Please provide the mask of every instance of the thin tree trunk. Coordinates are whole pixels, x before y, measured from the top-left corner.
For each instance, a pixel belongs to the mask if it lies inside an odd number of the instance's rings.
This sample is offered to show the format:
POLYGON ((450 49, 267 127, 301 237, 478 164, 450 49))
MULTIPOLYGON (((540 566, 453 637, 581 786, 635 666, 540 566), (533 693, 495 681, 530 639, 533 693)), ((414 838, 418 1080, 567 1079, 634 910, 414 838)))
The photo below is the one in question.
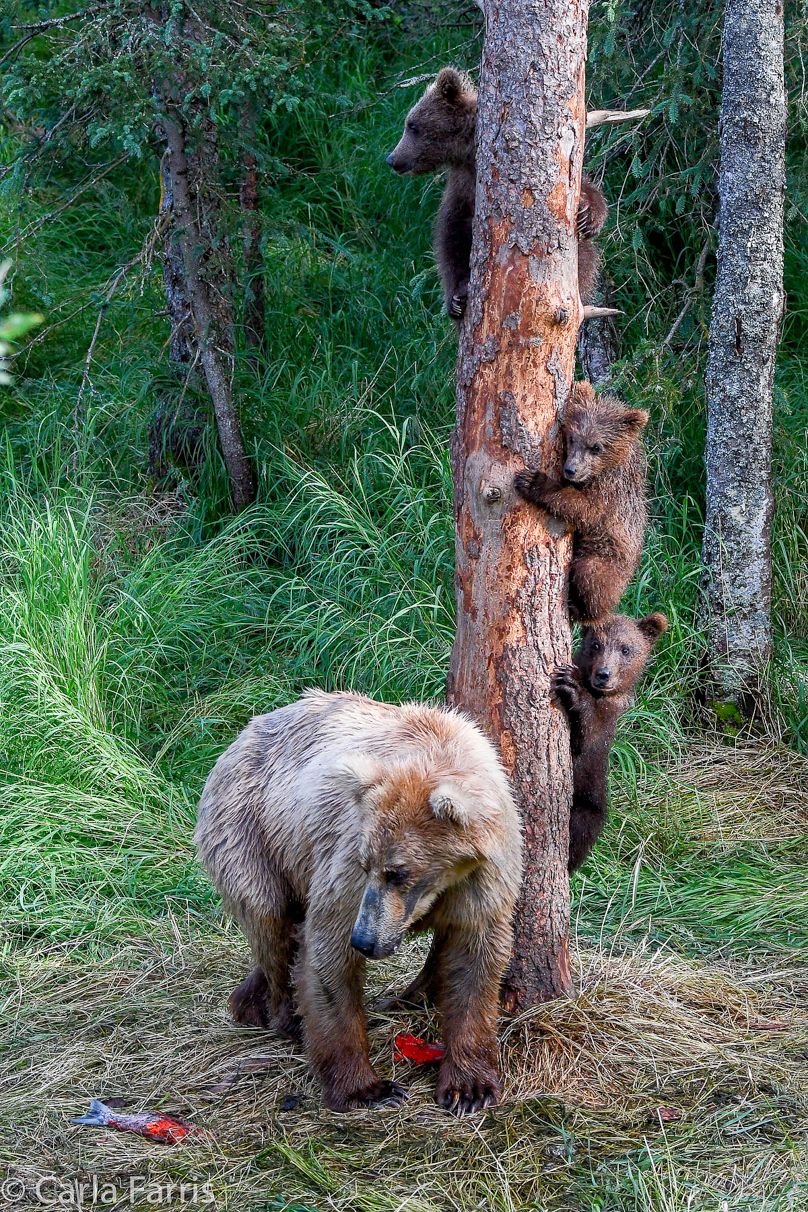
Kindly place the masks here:
POLYGON ((222 452, 229 476, 234 506, 238 512, 255 499, 255 479, 245 448, 232 387, 232 331, 223 307, 224 294, 221 290, 215 294, 206 271, 212 250, 210 235, 199 222, 197 200, 192 198, 189 182, 188 159, 184 131, 180 123, 167 116, 161 119, 168 150, 167 160, 173 197, 173 238, 181 258, 184 286, 193 320, 194 338, 214 409, 222 452))
MULTIPOLYGON (((579 328, 577 342, 578 354, 584 379, 597 388, 611 379, 611 367, 618 360, 620 342, 618 329, 613 318, 607 316, 589 320, 579 328)), ((608 307, 612 305, 611 288, 612 284, 602 274, 601 281, 592 300, 594 306, 608 307)))
POLYGON ((588 0, 485 0, 486 24, 478 104, 477 188, 469 303, 461 334, 458 369, 457 422, 452 448, 456 526, 457 629, 448 684, 450 701, 468 711, 497 741, 523 812, 527 862, 521 897, 516 913, 514 953, 503 991, 504 1004, 513 1010, 573 992, 568 957, 569 891, 567 871, 571 770, 568 729, 562 712, 550 702, 549 677, 554 667, 570 660, 570 637, 565 594, 572 538, 543 512, 520 501, 512 488, 514 473, 526 465, 557 474, 560 454, 558 419, 566 406, 574 371, 576 336, 582 310, 578 291, 575 228, 584 144, 584 77, 588 0))
POLYGON ((256 158, 249 153, 244 159, 243 173, 239 189, 239 198, 242 215, 242 233, 246 292, 243 315, 244 340, 251 362, 263 351, 265 332, 265 306, 263 272, 263 261, 260 244, 260 230, 258 218, 258 181, 256 158))
POLYGON ((720 222, 717 276, 710 329, 707 374, 706 511, 703 588, 714 696, 717 702, 734 704, 748 715, 771 652, 772 389, 780 322, 783 314, 783 223, 786 109, 784 78, 782 0, 727 0, 723 40, 724 77, 721 112, 720 222))
MULTIPOLYGON (((168 347, 170 365, 175 368, 180 379, 184 383, 194 359, 192 344, 193 321, 185 287, 184 272, 181 253, 173 237, 173 228, 169 226, 163 249, 162 261, 163 267, 163 280, 167 309, 171 326, 168 347)), ((174 194, 168 158, 165 154, 160 163, 160 181, 161 187, 160 214, 171 216, 174 209, 174 194)))

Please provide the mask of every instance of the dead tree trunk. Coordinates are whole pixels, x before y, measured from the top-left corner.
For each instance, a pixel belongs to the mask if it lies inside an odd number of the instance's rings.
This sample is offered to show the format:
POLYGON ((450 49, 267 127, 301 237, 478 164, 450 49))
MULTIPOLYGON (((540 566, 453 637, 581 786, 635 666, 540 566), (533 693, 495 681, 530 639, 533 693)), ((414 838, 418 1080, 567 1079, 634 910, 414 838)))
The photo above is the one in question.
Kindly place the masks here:
POLYGON ((213 251, 210 235, 198 218, 205 205, 191 195, 185 132, 180 120, 165 116, 162 123, 167 149, 167 170, 170 178, 172 195, 172 239, 181 263, 185 291, 193 322, 193 338, 214 408, 221 448, 229 476, 234 507, 238 512, 255 499, 255 479, 245 448, 232 387, 232 319, 223 314, 222 291, 215 296, 208 272, 213 251))
POLYGON ((720 223, 717 276, 710 329, 707 372, 706 511, 703 589, 714 699, 749 713, 771 650, 772 389, 780 322, 783 314, 783 226, 786 108, 783 47, 783 9, 781 0, 727 0, 723 40, 724 75, 720 125, 720 223))
POLYGON ((540 511, 521 502, 512 489, 514 473, 526 465, 557 475, 560 453, 558 420, 566 405, 573 376, 577 329, 583 311, 578 293, 575 227, 584 144, 584 78, 588 0, 485 0, 486 26, 478 105, 477 188, 469 303, 459 349, 456 429, 452 446, 456 527, 457 628, 449 679, 449 700, 469 712, 497 740, 525 819, 526 874, 515 920, 515 948, 502 997, 510 1009, 573 993, 568 956, 569 890, 567 871, 571 770, 568 730, 562 712, 550 702, 549 677, 554 667, 571 659, 565 593, 572 537, 540 511))

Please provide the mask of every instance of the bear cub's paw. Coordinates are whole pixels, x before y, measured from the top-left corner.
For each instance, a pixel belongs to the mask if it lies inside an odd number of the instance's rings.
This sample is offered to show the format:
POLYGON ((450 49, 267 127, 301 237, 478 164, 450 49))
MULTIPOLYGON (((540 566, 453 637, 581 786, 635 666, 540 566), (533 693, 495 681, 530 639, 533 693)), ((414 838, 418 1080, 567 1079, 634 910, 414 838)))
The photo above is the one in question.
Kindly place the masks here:
POLYGON ((525 469, 516 474, 513 482, 517 492, 525 499, 532 503, 537 503, 550 478, 544 472, 525 469))
POLYGON ((454 319, 461 319, 464 315, 466 311, 468 298, 467 292, 452 294, 448 309, 448 314, 454 319))
POLYGON ((581 672, 575 665, 566 665, 557 668, 551 676, 551 693, 566 707, 571 707, 578 703, 581 697, 582 685, 581 672))
POLYGON ((502 1090, 501 1082, 495 1070, 486 1066, 481 1066, 471 1072, 461 1070, 450 1064, 441 1066, 436 1092, 436 1102, 452 1113, 459 1117, 478 1112, 495 1105, 500 1101, 502 1090))
POLYGON ((346 1112, 384 1104, 391 1106, 401 1106, 409 1097, 407 1090, 396 1082, 376 1078, 363 1086, 348 1092, 335 1088, 324 1088, 323 1095, 325 1104, 334 1112, 346 1112))

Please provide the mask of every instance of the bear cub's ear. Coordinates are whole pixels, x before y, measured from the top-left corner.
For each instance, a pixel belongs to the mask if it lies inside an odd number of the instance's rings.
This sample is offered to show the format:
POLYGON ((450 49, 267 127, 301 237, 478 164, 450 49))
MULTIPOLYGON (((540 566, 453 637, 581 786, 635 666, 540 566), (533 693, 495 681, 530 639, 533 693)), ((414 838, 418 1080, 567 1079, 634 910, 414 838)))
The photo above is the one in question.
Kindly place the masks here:
POLYGON ((594 389, 590 383, 586 381, 579 381, 573 385, 572 402, 575 407, 583 411, 585 411, 593 407, 596 401, 596 394, 594 389))
POLYGON ((430 806, 435 817, 439 820, 450 821, 458 825, 465 827, 470 824, 473 816, 473 806, 463 795, 457 786, 451 783, 441 783, 430 795, 429 800, 430 806))
POLYGON ((464 82, 459 72, 450 67, 444 67, 438 74, 435 80, 434 86, 436 94, 443 100, 450 104, 454 104, 462 94, 464 90, 464 82))
POLYGON ((649 419, 649 414, 647 411, 638 409, 628 409, 622 415, 619 420, 619 424, 627 434, 633 438, 637 436, 646 425, 649 419))
POLYGON ((642 618, 637 625, 639 629, 652 645, 653 645, 668 628, 668 622, 666 616, 658 611, 642 618))

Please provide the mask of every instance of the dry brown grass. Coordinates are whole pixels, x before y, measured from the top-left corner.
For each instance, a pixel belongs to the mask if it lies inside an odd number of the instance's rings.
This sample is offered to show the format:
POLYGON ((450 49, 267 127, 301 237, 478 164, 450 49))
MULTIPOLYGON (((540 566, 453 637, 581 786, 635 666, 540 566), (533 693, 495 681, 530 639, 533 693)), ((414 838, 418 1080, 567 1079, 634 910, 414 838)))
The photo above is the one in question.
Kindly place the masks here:
MULTIPOLYGON (((268 1034, 233 1027, 226 1014, 226 994, 247 967, 244 945, 234 934, 198 940, 175 933, 174 941, 141 939, 95 963, 61 952, 16 957, 8 969, 1 1044, 7 1061, 0 1084, 1 1150, 10 1174, 33 1184, 38 1174, 115 1176, 148 1175, 154 1180, 212 1181, 218 1208, 282 1207, 291 1199, 311 1208, 402 1210, 623 1207, 593 1202, 599 1189, 634 1190, 632 1208, 717 1208, 714 1193, 762 1200, 807 1178, 798 1147, 808 1105, 808 1018, 798 999, 806 991, 803 973, 743 976, 656 951, 620 957, 590 950, 577 954, 579 997, 543 1007, 503 1027, 506 1102, 487 1116, 457 1122, 432 1104, 434 1073, 393 1061, 393 1036, 404 1027, 433 1037, 436 1025, 416 1017, 378 1020, 372 1031, 373 1058, 381 1070, 412 1083, 407 1106, 340 1117, 322 1109, 302 1056, 268 1034), (191 1118, 207 1130, 175 1148, 158 1147, 131 1135, 72 1125, 92 1097, 125 1096, 133 1108, 161 1109, 191 1118), (293 1111, 279 1109, 289 1093, 302 1099, 293 1111)), ((375 990, 407 978, 421 955, 412 947, 373 974, 375 990)))
POLYGON ((779 844, 808 838, 808 758, 784 746, 757 742, 734 745, 708 745, 692 748, 680 762, 664 772, 654 769, 651 779, 640 788, 640 818, 650 837, 664 847, 686 841, 690 846, 728 849, 742 846, 750 842, 779 844))

